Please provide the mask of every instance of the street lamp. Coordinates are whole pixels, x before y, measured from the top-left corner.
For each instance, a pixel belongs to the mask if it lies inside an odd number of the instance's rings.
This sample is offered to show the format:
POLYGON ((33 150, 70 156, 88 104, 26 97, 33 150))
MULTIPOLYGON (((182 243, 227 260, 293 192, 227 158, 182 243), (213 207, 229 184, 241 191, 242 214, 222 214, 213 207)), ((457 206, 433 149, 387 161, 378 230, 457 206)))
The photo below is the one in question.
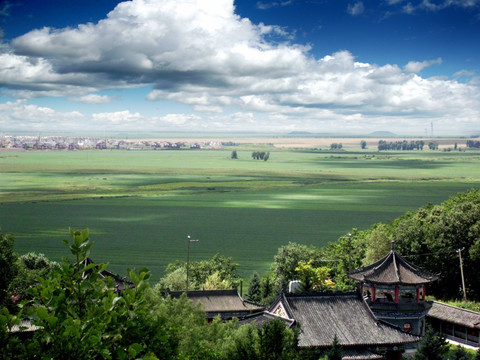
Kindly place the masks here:
POLYGON ((191 239, 190 235, 188 235, 187 238, 187 266, 186 285, 186 291, 188 291, 189 281, 189 266, 190 248, 190 243, 193 242, 197 242, 200 240, 196 239, 191 239))

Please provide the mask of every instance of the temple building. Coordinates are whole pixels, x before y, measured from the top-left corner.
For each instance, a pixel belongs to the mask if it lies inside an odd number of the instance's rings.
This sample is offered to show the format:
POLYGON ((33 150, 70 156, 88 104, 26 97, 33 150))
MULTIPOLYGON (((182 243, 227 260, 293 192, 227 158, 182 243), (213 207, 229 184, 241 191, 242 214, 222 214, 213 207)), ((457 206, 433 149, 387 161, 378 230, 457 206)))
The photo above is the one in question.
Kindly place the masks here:
POLYGON ((433 275, 409 263, 395 251, 394 242, 390 251, 386 256, 372 264, 355 271, 347 276, 357 282, 367 304, 376 317, 397 327, 408 333, 422 336, 425 331, 425 318, 433 303, 425 300, 427 284, 438 279, 438 275, 433 275))

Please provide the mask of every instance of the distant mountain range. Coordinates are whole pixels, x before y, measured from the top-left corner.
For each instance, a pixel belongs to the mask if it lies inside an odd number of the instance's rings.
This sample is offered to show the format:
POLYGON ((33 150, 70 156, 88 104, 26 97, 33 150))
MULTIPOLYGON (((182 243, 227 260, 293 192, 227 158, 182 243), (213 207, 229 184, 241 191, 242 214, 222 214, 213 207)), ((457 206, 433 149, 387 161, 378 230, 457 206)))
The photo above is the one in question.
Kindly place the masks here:
POLYGON ((314 133, 306 131, 292 131, 285 135, 288 137, 312 137, 333 138, 337 138, 341 137, 350 138, 363 138, 361 137, 370 138, 396 138, 401 137, 397 134, 393 133, 389 131, 376 131, 368 134, 358 135, 359 134, 354 135, 350 134, 320 133, 314 133))

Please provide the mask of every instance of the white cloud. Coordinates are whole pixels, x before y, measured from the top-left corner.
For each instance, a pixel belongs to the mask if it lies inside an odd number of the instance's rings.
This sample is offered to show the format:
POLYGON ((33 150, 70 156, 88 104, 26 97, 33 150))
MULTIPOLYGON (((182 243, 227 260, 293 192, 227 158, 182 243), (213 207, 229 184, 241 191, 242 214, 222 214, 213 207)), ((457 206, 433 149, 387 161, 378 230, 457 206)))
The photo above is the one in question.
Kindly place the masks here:
POLYGON ((411 73, 420 73, 423 69, 432 65, 438 64, 442 64, 442 59, 440 58, 435 59, 437 60, 426 60, 422 62, 410 61, 404 68, 406 72, 411 73))
POLYGON ((361 15, 363 13, 365 9, 364 5, 362 1, 357 1, 357 2, 353 4, 349 4, 347 8, 347 11, 350 15, 355 16, 361 15))
MULTIPOLYGON (((146 98, 152 101, 167 100, 190 106, 193 114, 169 114, 162 117, 144 116, 136 109, 87 116, 83 123, 93 127, 110 126, 149 129, 181 127, 207 128, 209 124, 230 129, 255 121, 260 128, 290 129, 303 126, 313 129, 332 122, 354 125, 361 122, 375 123, 379 119, 393 119, 397 124, 403 115, 412 123, 426 118, 439 119, 455 116, 468 122, 478 120, 480 93, 478 87, 445 79, 425 79, 417 75, 427 66, 441 63, 441 59, 420 62, 410 61, 403 69, 393 63, 382 66, 358 62, 349 51, 341 51, 316 59, 310 54, 310 48, 288 43, 288 33, 276 25, 255 24, 235 14, 233 0, 163 0, 133 0, 120 4, 97 24, 87 23, 74 28, 56 29, 45 28, 33 31, 13 40, 10 46, 4 45, 0 57, 0 84, 10 96, 29 98, 40 96, 68 96, 70 100, 92 103, 105 103, 115 99, 93 93, 106 89, 116 89, 149 85, 153 88, 146 98), (284 43, 270 43, 267 38, 271 34, 286 37, 284 43), (221 112, 237 114, 234 119, 221 112)), ((357 15, 364 11, 363 2, 357 2, 349 7, 350 14, 357 15)), ((25 114, 28 120, 36 114, 48 124, 38 107, 25 114)), ((61 118, 67 118, 66 113, 54 113, 61 118)), ((26 106, 25 102, 12 103, 26 106)))
POLYGON ((82 121, 86 118, 82 114, 76 111, 68 112, 59 112, 47 107, 40 107, 35 105, 29 104, 24 100, 16 100, 18 101, 0 104, 0 128, 7 130, 41 130, 47 127, 51 129, 65 126, 70 127, 76 127, 79 121, 82 121))
POLYGON ((114 98, 107 95, 89 94, 87 95, 86 95, 75 97, 70 98, 69 100, 86 103, 89 104, 103 104, 110 103, 114 98))

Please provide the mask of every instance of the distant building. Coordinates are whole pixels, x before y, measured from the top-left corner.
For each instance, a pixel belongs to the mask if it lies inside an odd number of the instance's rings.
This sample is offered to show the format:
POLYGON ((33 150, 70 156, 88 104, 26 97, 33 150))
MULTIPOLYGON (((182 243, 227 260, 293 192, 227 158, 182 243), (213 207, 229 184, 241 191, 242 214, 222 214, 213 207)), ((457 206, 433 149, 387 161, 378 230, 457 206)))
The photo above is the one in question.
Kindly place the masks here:
POLYGON ((169 296, 173 298, 178 298, 184 294, 195 304, 197 303, 201 303, 206 313, 207 320, 211 321, 214 317, 218 316, 223 320, 230 320, 235 317, 237 318, 241 318, 254 313, 262 312, 265 308, 265 307, 243 299, 238 293, 237 289, 227 289, 225 290, 206 290, 172 291, 167 290, 166 296, 169 296))
POLYGON ((427 315, 427 322, 436 330, 445 335, 447 339, 463 344, 478 348, 480 347, 480 341, 479 337, 480 327, 480 313, 453 306, 434 301, 432 306, 427 315))

